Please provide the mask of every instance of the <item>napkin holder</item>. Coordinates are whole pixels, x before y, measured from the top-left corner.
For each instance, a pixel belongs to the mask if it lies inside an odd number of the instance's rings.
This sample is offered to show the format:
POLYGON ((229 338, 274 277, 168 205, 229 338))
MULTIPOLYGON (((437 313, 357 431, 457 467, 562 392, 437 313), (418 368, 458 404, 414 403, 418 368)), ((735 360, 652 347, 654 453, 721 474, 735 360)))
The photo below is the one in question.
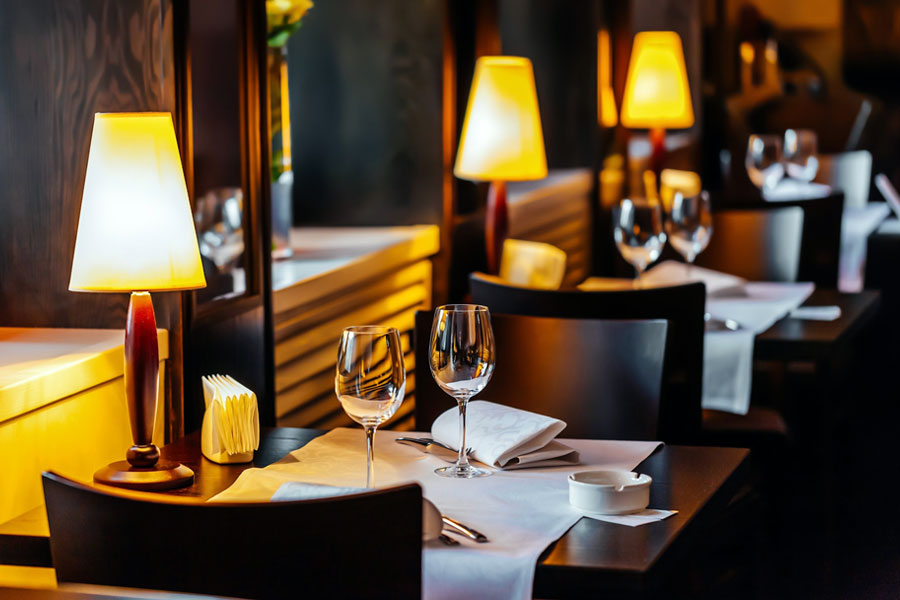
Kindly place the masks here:
MULTIPOLYGON (((220 433, 225 426, 219 413, 212 408, 212 404, 215 400, 216 392, 215 386, 204 376, 203 381, 204 397, 206 405, 201 428, 201 451, 204 456, 211 461, 220 464, 235 464, 252 462, 254 455, 253 450, 243 452, 229 453, 226 449, 220 433)), ((255 405, 257 401, 255 394, 244 388, 252 397, 254 405, 253 415, 256 423, 248 423, 258 431, 258 411, 255 405)))

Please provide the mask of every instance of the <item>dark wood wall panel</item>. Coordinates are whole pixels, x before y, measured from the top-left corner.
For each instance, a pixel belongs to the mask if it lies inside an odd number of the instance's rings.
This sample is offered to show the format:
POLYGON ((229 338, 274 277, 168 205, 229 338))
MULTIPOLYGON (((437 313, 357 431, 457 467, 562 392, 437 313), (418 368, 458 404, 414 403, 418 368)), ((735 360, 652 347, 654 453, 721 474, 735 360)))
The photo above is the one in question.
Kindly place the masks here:
MULTIPOLYGON (((172 0, 32 0, 0 2, 0 326, 124 328, 128 299, 127 294, 69 293, 68 285, 94 112, 176 111, 172 0)), ((157 293, 153 297, 158 325, 170 331, 170 360, 166 384, 167 435, 176 433, 181 421, 181 360, 182 354, 181 293, 157 293)))
MULTIPOLYGON (((0 214, 0 326, 124 327, 127 298, 125 294, 72 293, 67 290, 94 112, 107 111, 175 110, 172 38, 172 13, 170 0, 30 0, 26 2, 0 2, 0 214)), ((155 294, 154 299, 160 326, 169 327, 178 322, 178 294, 155 294)))
POLYGON ((393 225, 440 222, 442 215, 442 0, 393 0, 384 3, 367 0, 329 0, 316 3, 288 44, 294 183, 294 224, 393 225))

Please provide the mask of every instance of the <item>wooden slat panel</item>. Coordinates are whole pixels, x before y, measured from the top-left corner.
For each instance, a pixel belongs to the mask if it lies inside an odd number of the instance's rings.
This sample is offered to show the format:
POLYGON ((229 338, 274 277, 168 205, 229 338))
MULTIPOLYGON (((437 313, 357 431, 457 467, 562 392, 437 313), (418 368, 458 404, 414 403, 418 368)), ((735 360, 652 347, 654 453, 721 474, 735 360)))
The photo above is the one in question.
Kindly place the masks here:
MULTIPOLYGON (((427 291, 423 285, 403 290, 384 298, 379 302, 340 316, 276 344, 275 351, 276 368, 300 356, 325 345, 336 344, 343 328, 352 325, 378 323, 387 324, 386 317, 390 315, 397 315, 405 311, 426 305, 429 299, 427 291)), ((397 327, 396 323, 389 326, 397 327)))
POLYGON ((307 327, 313 323, 319 323, 379 299, 392 291, 402 289, 418 283, 431 282, 432 270, 430 261, 423 260, 394 272, 356 281, 351 287, 352 294, 345 288, 327 296, 310 300, 304 303, 282 311, 274 316, 276 342, 295 333, 300 328, 307 327))

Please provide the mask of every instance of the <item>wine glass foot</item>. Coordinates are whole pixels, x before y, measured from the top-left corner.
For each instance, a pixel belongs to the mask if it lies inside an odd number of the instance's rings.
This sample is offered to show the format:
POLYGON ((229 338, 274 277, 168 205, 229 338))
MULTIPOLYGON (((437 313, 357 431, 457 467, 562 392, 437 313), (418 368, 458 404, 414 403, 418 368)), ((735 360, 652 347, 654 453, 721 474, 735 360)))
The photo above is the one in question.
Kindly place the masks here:
POLYGON ((454 464, 446 467, 435 469, 434 473, 442 477, 468 479, 490 476, 493 473, 489 470, 478 468, 471 465, 459 466, 454 464))

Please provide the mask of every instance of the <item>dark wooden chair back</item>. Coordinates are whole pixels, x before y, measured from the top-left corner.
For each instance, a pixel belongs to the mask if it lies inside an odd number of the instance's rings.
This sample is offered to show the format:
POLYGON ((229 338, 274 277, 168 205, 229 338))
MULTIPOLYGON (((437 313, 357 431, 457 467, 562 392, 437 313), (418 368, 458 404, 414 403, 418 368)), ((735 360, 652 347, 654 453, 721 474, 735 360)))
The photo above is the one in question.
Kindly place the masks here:
POLYGON ((668 442, 686 442, 697 441, 702 421, 702 399, 705 286, 701 283, 650 289, 587 292, 575 290, 549 291, 510 286, 494 279, 471 274, 470 281, 473 302, 488 306, 492 311, 500 313, 575 319, 665 319, 668 323, 659 412, 658 438, 668 442))
MULTIPOLYGON (((562 419, 567 422, 564 437, 608 439, 657 439, 659 401, 667 325, 666 321, 607 321, 584 319, 558 319, 499 314, 492 311, 491 317, 496 349, 496 367, 490 382, 476 398, 503 404, 562 419)), ((417 368, 416 389, 416 421, 418 430, 429 430, 435 418, 456 403, 434 383, 429 366, 429 344, 433 316, 431 311, 418 311, 416 317, 415 351, 417 368)))
POLYGON ((128 491, 106 491, 80 484, 53 473, 43 473, 43 485, 48 516, 53 564, 59 581, 254 598, 283 598, 303 596, 306 590, 315 596, 326 591, 329 597, 377 598, 420 598, 421 589, 422 492, 416 484, 327 499, 266 503, 224 504, 128 491))
POLYGON ((765 202, 760 199, 727 201, 714 198, 713 215, 713 234, 708 248, 696 258, 698 265, 755 280, 796 281, 810 281, 822 288, 836 289, 838 280, 841 234, 844 200, 843 192, 835 192, 829 196, 815 199, 779 202, 765 202), (798 208, 803 213, 799 218, 798 208))

